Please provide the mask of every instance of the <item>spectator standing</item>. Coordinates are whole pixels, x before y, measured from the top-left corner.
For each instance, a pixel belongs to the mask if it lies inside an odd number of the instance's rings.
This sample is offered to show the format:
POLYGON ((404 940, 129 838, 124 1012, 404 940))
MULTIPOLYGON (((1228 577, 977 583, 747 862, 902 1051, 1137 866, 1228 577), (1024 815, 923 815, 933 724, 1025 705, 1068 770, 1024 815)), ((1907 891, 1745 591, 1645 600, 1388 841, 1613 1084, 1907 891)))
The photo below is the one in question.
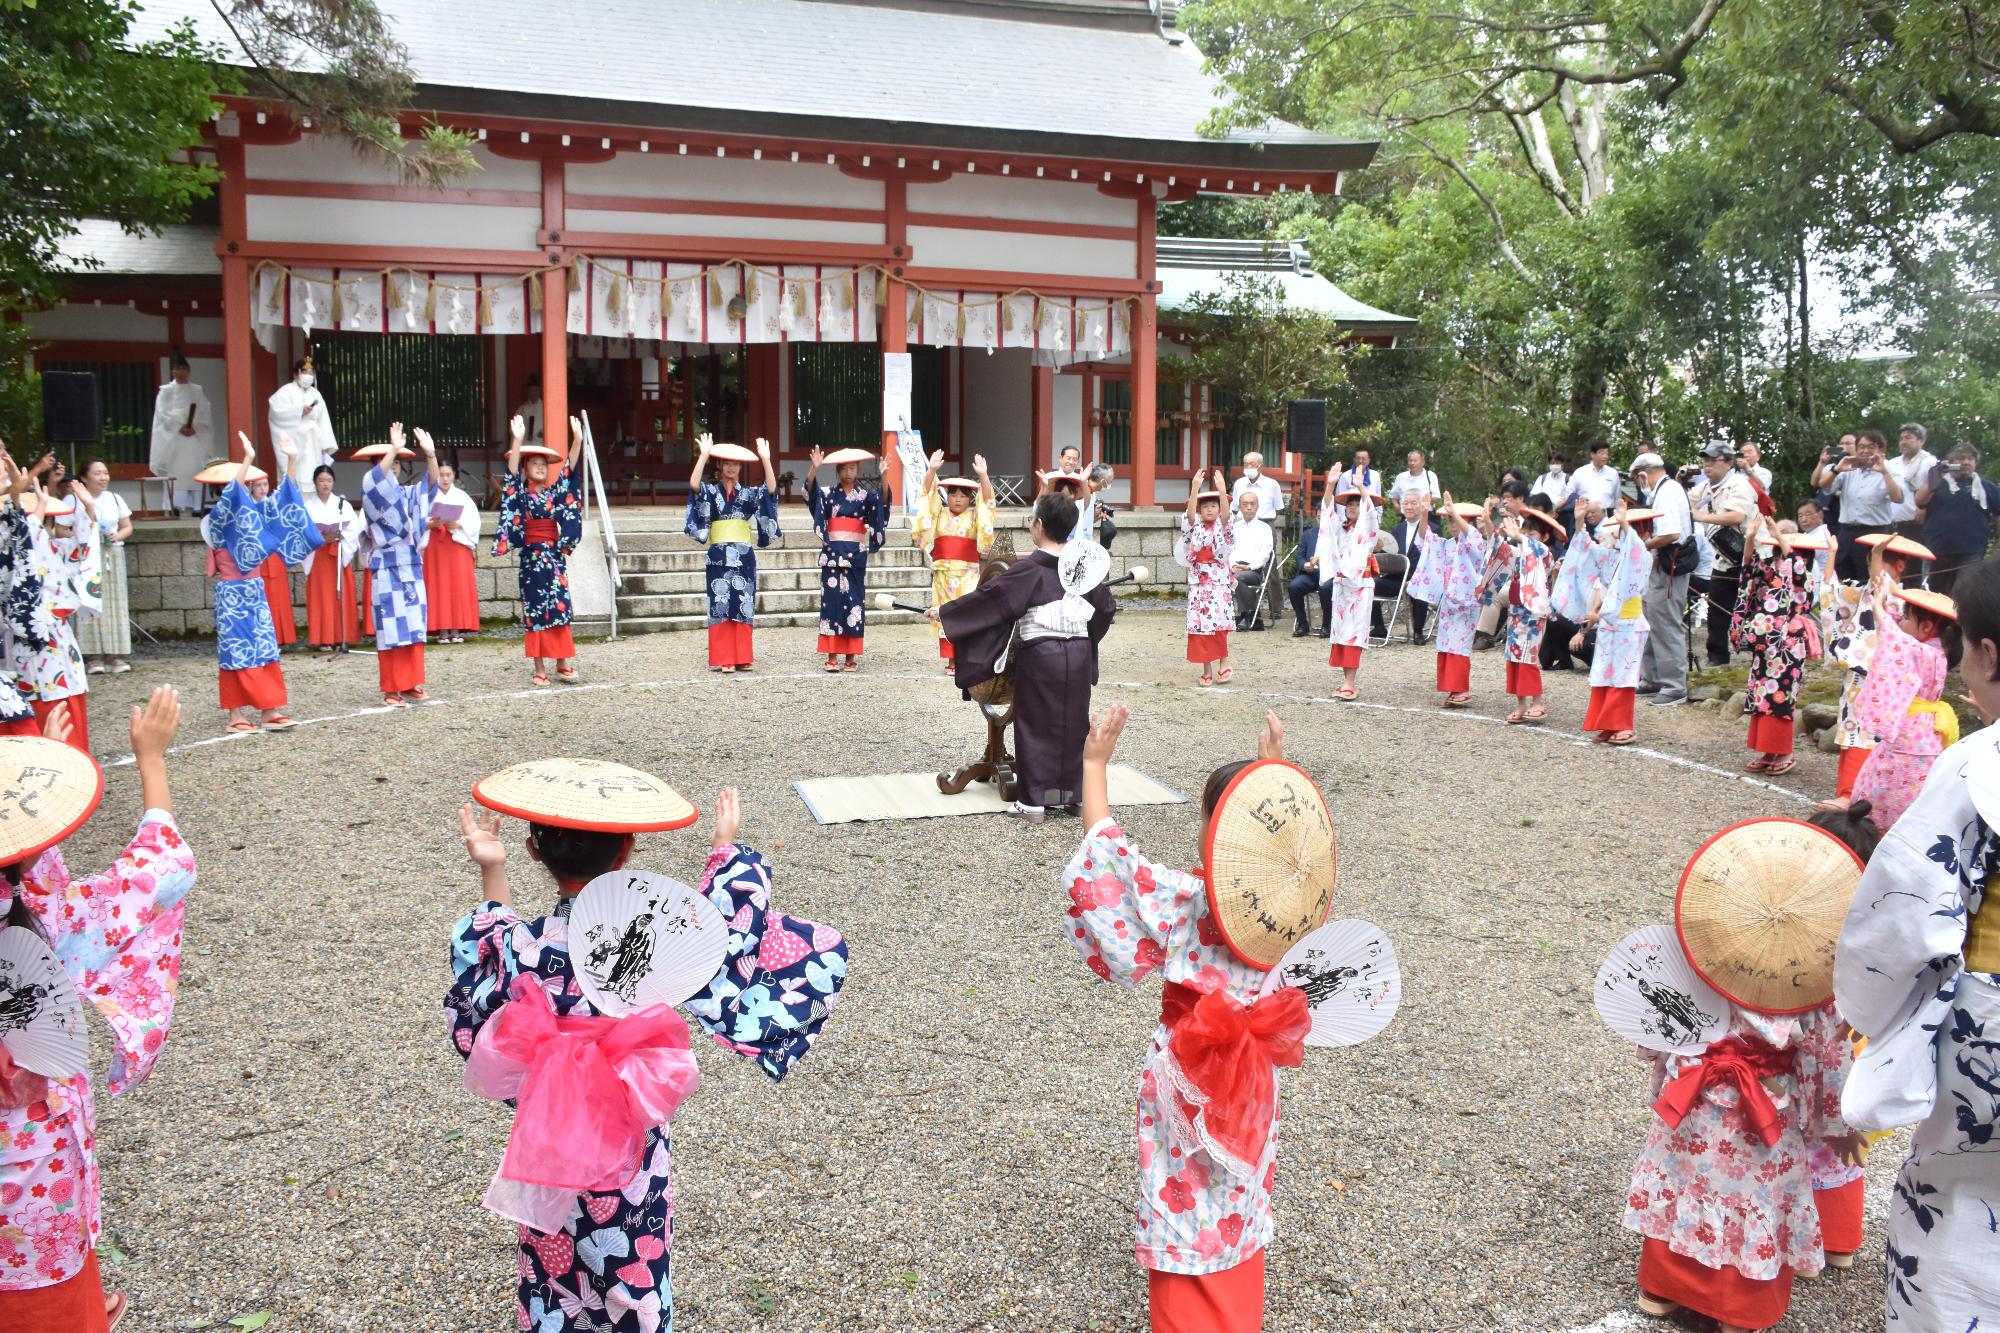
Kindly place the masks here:
MULTIPOLYGON (((1421 554, 1424 534, 1441 535, 1438 520, 1433 516, 1429 502, 1406 496, 1401 503, 1402 519, 1389 534, 1396 551, 1407 558, 1409 576, 1414 574, 1421 554)), ((1420 646, 1428 641, 1427 624, 1430 607, 1428 603, 1411 596, 1408 600, 1412 627, 1411 644, 1420 646)), ((1402 584, 1402 580, 1378 580, 1377 594, 1385 598, 1393 597, 1402 584)))
POLYGON ((1885 438, 1872 428, 1855 433, 1853 451, 1840 458, 1825 450, 1812 479, 1815 487, 1826 486, 1838 500, 1840 528, 1836 571, 1841 580, 1858 583, 1866 581, 1868 549, 1858 539, 1867 534, 1893 532, 1896 509, 1906 496, 1900 480, 1884 458, 1885 438))
POLYGON ((1258 497, 1259 505, 1256 517, 1267 522, 1272 522, 1285 506, 1285 497, 1283 489, 1277 480, 1264 473, 1262 453, 1252 451, 1244 455, 1242 474, 1232 486, 1231 503, 1235 505, 1245 491, 1253 491, 1258 497))
POLYGON ((1388 494, 1389 503, 1400 509, 1405 496, 1413 494, 1421 495, 1429 505, 1442 493, 1436 474, 1428 469, 1424 451, 1412 449, 1406 456, 1406 472, 1397 474, 1391 483, 1388 494))
MULTIPOLYGON (((1802 535, 1821 533, 1829 538, 1832 534, 1831 525, 1827 523, 1823 508, 1816 499, 1806 499, 1795 510, 1797 530, 1802 535)), ((1814 551, 1814 576, 1816 588, 1831 576, 1834 551, 1830 548, 1814 551)))
MULTIPOLYGON (((1888 459, 1888 466, 1905 492, 1903 499, 1897 506, 1895 516, 1896 532, 1915 541, 1921 541, 1925 517, 1916 491, 1938 466, 1941 459, 1927 450, 1927 429, 1919 423, 1906 423, 1899 428, 1897 455, 1888 459)), ((1906 577, 1913 583, 1923 584, 1927 569, 1926 562, 1916 561, 1906 577)))
MULTIPOLYGON (((1089 504, 1096 517, 1095 538, 1109 552, 1117 534, 1117 528, 1111 516, 1110 503, 1101 493, 1107 490, 1115 477, 1111 465, 1100 461, 1091 465, 1087 473, 1087 492, 1089 504)), ((1079 531, 1090 536, 1092 529, 1080 524, 1079 531)))
POLYGON ((1609 465, 1609 444, 1599 438, 1588 445, 1589 463, 1577 471, 1573 480, 1573 498, 1577 501, 1589 499, 1608 515, 1615 510, 1621 488, 1621 478, 1618 470, 1609 465))
POLYGON ((94 612, 86 610, 76 616, 76 636, 90 673, 128 673, 132 641, 125 544, 133 529, 132 510, 125 500, 109 489, 108 465, 101 459, 92 459, 84 466, 83 479, 92 505, 88 516, 80 513, 72 517, 72 524, 95 519, 100 529, 101 606, 94 612))
POLYGON ((1383 478, 1381 472, 1372 466, 1372 451, 1366 447, 1359 447, 1354 452, 1352 465, 1344 475, 1343 484, 1366 492, 1375 498, 1379 504, 1382 494, 1383 478))
POLYGON ((2000 514, 2000 488, 1978 474, 1979 452, 1973 445, 1961 443, 1948 450, 1944 462, 1934 466, 1918 487, 1916 502, 1925 512, 1921 541, 1938 556, 1927 585, 1934 592, 1949 595, 1960 572, 1984 559, 1995 514, 2000 514))
POLYGON ((1635 458, 1632 471, 1640 490, 1642 506, 1655 512, 1644 542, 1653 559, 1643 603, 1648 627, 1636 692, 1650 696, 1650 702, 1665 705, 1678 703, 1686 697, 1687 679, 1686 618, 1688 587, 1696 558, 1688 497, 1678 481, 1668 476, 1661 455, 1649 451, 1635 458))
POLYGON ((1576 487, 1575 480, 1569 475, 1567 455, 1560 450, 1551 450, 1547 457, 1547 469, 1530 487, 1531 493, 1546 497, 1548 509, 1563 519, 1566 529, 1573 514, 1576 487))
POLYGON ((1770 469, 1761 465, 1761 447, 1754 442, 1746 441, 1738 450, 1738 466, 1747 475, 1756 481, 1761 488, 1768 494, 1772 484, 1772 474, 1770 469))
POLYGON ((1231 567, 1234 578, 1235 628, 1240 632, 1263 630, 1263 597, 1269 565, 1275 554, 1275 534, 1270 524, 1258 516, 1258 497, 1246 491, 1238 497, 1233 525, 1231 567))
POLYGON ((1691 498, 1694 521, 1703 525, 1715 552, 1707 597, 1706 662, 1711 667, 1728 665, 1730 658, 1730 629, 1740 588, 1748 519, 1759 512, 1758 498, 1748 478, 1737 469, 1734 447, 1720 440, 1705 447, 1701 453, 1704 478, 1691 498))

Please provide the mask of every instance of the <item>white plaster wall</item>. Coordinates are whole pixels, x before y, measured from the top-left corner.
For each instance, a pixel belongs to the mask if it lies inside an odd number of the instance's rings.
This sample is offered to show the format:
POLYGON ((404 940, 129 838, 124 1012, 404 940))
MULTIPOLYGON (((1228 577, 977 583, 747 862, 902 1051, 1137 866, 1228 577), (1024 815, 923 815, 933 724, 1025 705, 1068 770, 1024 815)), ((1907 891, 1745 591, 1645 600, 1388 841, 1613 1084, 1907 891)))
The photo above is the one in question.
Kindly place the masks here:
POLYGON ((183 319, 184 337, 189 344, 222 344, 226 336, 224 321, 220 318, 206 318, 190 316, 183 319))
POLYGON ((325 199, 250 195, 246 200, 247 229, 250 239, 264 241, 387 246, 447 246, 458 249, 533 250, 541 217, 539 208, 325 199))
POLYGON ((884 245, 886 228, 878 224, 799 219, 571 208, 567 213, 568 228, 574 231, 632 233, 662 236, 707 236, 788 241, 884 245))
POLYGON ((1052 408, 1053 414, 1053 426, 1051 447, 1052 457, 1058 457, 1064 447, 1070 446, 1083 447, 1082 400, 1084 380, 1082 376, 1057 374, 1053 378, 1052 408))
POLYGON ((1025 476, 1031 469, 1032 413, 1032 353, 1026 349, 1005 349, 989 355, 979 350, 966 350, 962 356, 967 456, 976 453, 985 455, 991 472, 1025 476))
POLYGON ((655 140, 649 153, 623 153, 607 163, 571 164, 565 176, 568 193, 874 209, 885 207, 884 183, 852 177, 820 160, 793 163, 786 159, 715 158, 712 154, 678 154, 673 143, 655 140))
POLYGON ((1135 279, 1138 251, 1137 242, 1066 236, 1012 233, 979 229, 913 226, 907 228, 912 264, 920 267, 1042 273, 1125 280, 1135 279))
POLYGON ((906 204, 911 212, 947 213, 960 216, 1049 221, 1105 226, 1137 226, 1137 201, 1106 196, 1091 183, 1041 180, 1015 175, 974 174, 956 176, 942 183, 909 185, 906 204))
POLYGON ((27 318, 28 327, 36 339, 112 341, 157 341, 165 344, 170 324, 164 315, 142 313, 120 302, 101 306, 94 303, 77 302, 60 304, 48 310, 33 312, 27 318))
MULTIPOLYGON (((245 171, 251 179, 327 182, 331 183, 400 186, 404 184, 397 168, 376 156, 356 152, 341 141, 309 133, 295 143, 283 145, 245 145, 245 171)), ((503 158, 494 154, 482 143, 473 149, 481 170, 454 183, 454 188, 500 190, 540 190, 540 168, 537 162, 503 158)))

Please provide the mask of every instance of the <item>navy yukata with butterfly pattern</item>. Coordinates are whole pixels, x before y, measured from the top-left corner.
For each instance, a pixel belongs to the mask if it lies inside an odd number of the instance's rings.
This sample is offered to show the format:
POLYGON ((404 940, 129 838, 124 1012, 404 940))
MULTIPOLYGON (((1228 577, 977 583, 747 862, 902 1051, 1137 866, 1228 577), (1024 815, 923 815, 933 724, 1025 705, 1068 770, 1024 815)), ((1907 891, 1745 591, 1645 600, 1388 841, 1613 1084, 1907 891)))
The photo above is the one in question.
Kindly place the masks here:
MULTIPOLYGON (((664 1126, 648 1133, 644 1165, 622 1190, 580 1194, 563 1228, 547 1235, 520 1228, 518 1326, 536 1333, 670 1333, 672 1325, 671 1266, 674 1200, 670 1136, 664 1126)), ((769 866, 749 847, 730 845, 713 849, 699 887, 730 927, 722 972, 681 1007, 720 1043, 758 1065, 774 1082, 783 1078, 811 1046, 836 1001, 847 971, 847 948, 838 930, 771 910, 769 866)), ((547 990, 558 1015, 595 1015, 574 974, 568 950, 569 908, 573 899, 564 898, 547 918, 524 919, 508 907, 489 901, 457 922, 451 948, 452 983, 444 1002, 456 1050, 468 1054, 482 1026, 505 1004, 514 977, 531 976, 547 990)))

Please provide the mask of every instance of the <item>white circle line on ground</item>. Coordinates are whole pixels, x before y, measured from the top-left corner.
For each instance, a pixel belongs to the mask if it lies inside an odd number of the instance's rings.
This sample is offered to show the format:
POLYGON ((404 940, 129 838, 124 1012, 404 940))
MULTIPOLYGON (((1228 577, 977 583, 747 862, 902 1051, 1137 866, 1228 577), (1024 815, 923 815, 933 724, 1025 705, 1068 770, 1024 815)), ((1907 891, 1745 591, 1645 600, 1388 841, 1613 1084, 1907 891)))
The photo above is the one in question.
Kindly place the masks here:
MULTIPOLYGON (((420 709, 507 699, 554 698, 581 693, 634 688, 652 688, 718 683, 720 677, 691 677, 678 679, 585 683, 480 693, 451 699, 433 698, 409 706, 420 709)), ((1263 691, 1217 686, 1199 692, 1213 694, 1245 693, 1257 698, 1372 710, 1506 726, 1503 718, 1467 711, 1390 704, 1277 691, 1263 691)), ((1806 805, 1815 799, 1783 786, 1686 757, 1643 746, 1616 747, 1628 753, 1780 794, 1806 805)), ((298 721, 297 727, 313 726, 402 711, 384 704, 298 721)), ((1516 727, 1575 747, 1594 748, 1597 744, 1581 733, 1561 731, 1544 725, 1516 727)), ((171 747, 168 753, 180 753, 219 744, 247 741, 264 733, 224 733, 171 747)), ((941 681, 941 675, 922 673, 870 673, 870 680, 941 681)), ((771 673, 751 673, 754 680, 806 680, 823 678, 822 672, 771 673)), ((1159 682, 1106 681, 1098 688, 1158 688, 1159 682)), ((104 764, 105 768, 128 766, 136 760, 129 754, 104 764)))

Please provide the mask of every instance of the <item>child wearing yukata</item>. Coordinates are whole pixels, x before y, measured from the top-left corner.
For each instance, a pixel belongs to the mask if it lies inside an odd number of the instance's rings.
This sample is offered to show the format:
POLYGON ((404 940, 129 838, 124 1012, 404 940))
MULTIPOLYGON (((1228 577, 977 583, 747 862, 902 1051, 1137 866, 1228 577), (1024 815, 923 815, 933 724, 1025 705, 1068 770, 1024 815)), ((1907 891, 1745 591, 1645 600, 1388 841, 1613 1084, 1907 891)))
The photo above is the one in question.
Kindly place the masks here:
MULTIPOLYGON (((1872 1133, 1914 1123, 1916 1127, 1890 1197, 1886 1241, 1886 1324, 1890 1330, 1984 1330, 2000 1315, 2000 1265, 1994 1262, 1994 1209, 2000 1195, 2000 1081, 1995 1078, 1994 1039, 2000 1032, 2000 905, 1987 901, 2000 866, 2000 733, 1989 725, 1940 754, 1916 799, 1883 836, 1854 896, 1839 938, 1833 976, 1839 1012, 1868 1042, 1848 1080, 1842 1111, 1855 1128, 1872 1133)), ((1962 573, 1953 586, 1965 648, 1964 676, 1975 710, 1987 718, 2000 711, 2000 566, 1989 560, 1962 573)))
POLYGON ((1760 515, 1753 512, 1744 522, 1746 555, 1729 640, 1735 651, 1749 653, 1747 685, 1751 715, 1746 743, 1752 754, 1745 771, 1779 776, 1792 770, 1797 698, 1807 662, 1819 657, 1820 649, 1811 580, 1815 546, 1773 527, 1760 515))
POLYGON ((1629 508, 1620 500, 1615 519, 1600 524, 1601 541, 1591 542, 1581 530, 1571 545, 1572 555, 1582 548, 1577 572, 1593 590, 1591 606, 1571 647, 1580 652, 1584 635, 1594 628, 1597 633, 1589 677, 1591 692, 1582 730, 1595 733, 1598 743, 1616 746, 1630 745, 1635 739, 1635 700, 1649 628, 1644 612, 1643 597, 1652 564, 1643 534, 1656 511, 1629 508))
POLYGON ((1421 562, 1409 585, 1409 595, 1431 604, 1435 613, 1436 683, 1443 708, 1463 708, 1470 700, 1470 659, 1480 611, 1480 585, 1488 557, 1487 537, 1473 524, 1486 516, 1481 505, 1454 502, 1446 493, 1443 505, 1447 535, 1421 534, 1421 562))
MULTIPOLYGON (((995 493, 982 456, 973 458, 977 480, 940 477, 945 451, 937 450, 931 455, 918 511, 912 519, 912 543, 930 558, 932 569, 932 610, 973 592, 979 584, 981 565, 994 543, 993 499, 995 493)), ((953 671, 954 648, 940 620, 932 619, 945 674, 953 671)))
POLYGON ((1343 671, 1343 684, 1332 694, 1335 699, 1352 700, 1358 697, 1358 673, 1370 631, 1377 566, 1375 558, 1381 512, 1373 496, 1358 484, 1341 485, 1348 473, 1338 467, 1327 483, 1328 498, 1320 516, 1316 556, 1321 582, 1331 586, 1329 665, 1343 671))
POLYGON ((415 455, 404 447, 404 424, 395 421, 390 428, 390 440, 363 478, 363 509, 368 531, 373 629, 378 658, 378 683, 385 705, 399 708, 427 698, 424 657, 428 620, 421 548, 431 508, 441 490, 435 446, 425 430, 413 431, 425 460, 426 475, 406 485, 401 479, 400 461, 415 455))
MULTIPOLYGON (((686 827, 698 812, 656 778, 621 765, 583 760, 546 760, 516 766, 479 783, 476 800, 528 820, 527 851, 556 881, 553 911, 530 919, 512 906, 498 813, 481 819, 469 805, 459 815, 467 853, 481 871, 483 904, 456 923, 449 953, 454 980, 443 1001, 455 1049, 471 1058, 467 1085, 489 1097, 519 1097, 514 1142, 539 1142, 534 1182, 519 1189, 504 1162, 487 1202, 520 1223, 516 1321, 537 1333, 663 1333, 673 1328, 670 1266, 674 1251, 674 1187, 668 1118, 698 1083, 686 1024, 673 1009, 657 1005, 620 1018, 603 1016, 580 987, 569 941, 571 905, 590 879, 627 865, 637 832, 686 827), (622 1120, 536 1098, 542 1057, 587 1040, 632 1088, 622 1120), (625 1141, 630 1154, 585 1153, 571 1129, 582 1122, 625 1141), (526 1079, 511 1088, 486 1085, 479 1067, 498 1055, 527 1068, 526 1079)), ((774 910, 769 863, 738 839, 741 813, 736 791, 726 788, 717 800, 712 843, 698 888, 729 926, 722 970, 683 1007, 722 1047, 756 1064, 774 1083, 784 1078, 815 1041, 847 975, 847 949, 839 931, 774 910)))
POLYGON ((1515 707, 1504 720, 1511 725, 1540 723, 1546 719, 1540 663, 1541 646, 1550 620, 1551 551, 1544 538, 1561 538, 1561 526, 1554 516, 1520 503, 1521 497, 1511 497, 1508 515, 1502 520, 1482 591, 1483 604, 1505 598, 1505 652, 1506 692, 1515 699, 1515 707))
POLYGON ((1942 699, 1947 674, 1958 662, 1960 649, 1956 607, 1951 597, 1921 589, 1901 589, 1901 615, 1891 612, 1891 585, 1884 571, 1880 546, 1871 557, 1870 607, 1876 628, 1870 666, 1857 696, 1854 717, 1857 727, 1877 738, 1856 775, 1851 795, 1820 803, 1821 809, 1838 810, 1859 799, 1869 800, 1876 824, 1886 830, 1914 801, 1938 756, 1958 740, 1957 712, 1942 699))
POLYGON ((697 438, 698 452, 691 478, 685 535, 707 546, 706 573, 709 670, 727 674, 750 670, 754 663, 753 633, 756 603, 756 550, 779 539, 776 492, 778 486, 767 439, 757 438, 755 452, 733 443, 716 443, 705 433, 697 438), (762 462, 763 485, 750 487, 740 484, 745 463, 762 462), (705 483, 702 479, 712 457, 716 461, 717 480, 705 483))
POLYGON ((571 445, 568 457, 542 444, 526 444, 527 422, 517 414, 510 422, 511 441, 501 507, 493 549, 496 557, 517 549, 523 618, 527 628, 523 648, 533 667, 531 682, 538 687, 549 685, 548 664, 554 663, 556 678, 567 684, 579 681, 572 628, 573 612, 566 564, 582 533, 582 491, 578 465, 583 443, 581 420, 571 417, 571 445))
MULTIPOLYGON (((168 1034, 180 969, 184 899, 196 879, 195 857, 175 825, 164 757, 177 727, 180 706, 173 688, 161 685, 132 717, 130 735, 144 809, 135 836, 115 863, 100 875, 72 875, 56 845, 88 820, 102 792, 102 774, 88 757, 57 743, 69 725, 61 714, 50 719, 51 738, 0 737, 0 809, 0 927, 27 927, 49 945, 67 983, 99 1010, 110 1026, 115 1045, 105 1090, 117 1097, 147 1078, 168 1034), (20 795, 32 774, 33 809, 20 795)), ((96 1093, 88 1071, 67 1079, 47 1078, 19 1067, 0 1050, 0 1329, 102 1333, 124 1316, 126 1297, 104 1294, 96 1256, 102 1218, 96 1131, 96 1093)))
MULTIPOLYGON (((40 600, 39 609, 29 613, 38 629, 34 635, 7 635, 6 661, 37 720, 43 722, 57 710, 67 714, 71 743, 87 753, 89 749, 86 664, 72 625, 76 612, 94 604, 96 525, 91 521, 76 522, 68 529, 57 529, 55 520, 74 514, 80 500, 42 491, 38 483, 17 501, 27 518, 26 566, 34 577, 40 600)), ((54 465, 53 455, 47 455, 28 471, 31 482, 54 465)))
POLYGON ((1676 930, 1695 972, 1726 1001, 1726 1024, 1720 1037, 1688 1055, 1641 1052, 1654 1062, 1654 1120, 1628 1189, 1623 1225, 1645 1237, 1638 1269, 1640 1314, 1663 1319, 1684 1310, 1714 1319, 1721 1333, 1768 1329, 1781 1321, 1789 1305, 1794 1276, 1814 1277, 1825 1269, 1825 1252, 1810 1160, 1817 1144, 1849 1164, 1862 1161, 1863 1140, 1841 1117, 1841 1098, 1854 1053, 1832 1004, 1832 925, 1861 875, 1858 857, 1831 834, 1788 820, 1759 820, 1726 829, 1698 851, 1683 878, 1676 906, 1676 930), (1732 849, 1762 839, 1764 826, 1779 826, 1796 855, 1736 858, 1732 849), (1760 931, 1755 919, 1784 919, 1784 930, 1760 931))
POLYGON ((1232 526, 1222 514, 1228 487, 1220 468, 1209 477, 1196 477, 1190 485, 1190 494, 1175 545, 1175 560, 1189 571, 1186 618, 1187 660, 1203 668, 1197 682, 1203 687, 1230 680, 1233 673, 1228 663, 1228 636, 1235 624, 1231 562, 1233 551, 1232 526))
MULTIPOLYGON (((887 504, 880 492, 863 487, 859 481, 860 465, 874 456, 862 449, 839 449, 829 456, 816 446, 811 450, 806 492, 814 526, 822 544, 819 560, 820 604, 817 650, 826 656, 823 669, 829 673, 845 670, 854 671, 864 646, 866 607, 866 576, 868 557, 880 550, 886 538, 887 504), (826 488, 817 485, 817 471, 824 463, 835 467, 835 485, 826 488)), ((887 458, 880 462, 881 474, 887 475, 887 458)))
MULTIPOLYGON (((1132 988, 1156 971, 1164 982, 1160 1018, 1139 1083, 1137 1124, 1139 1180, 1135 1256, 1147 1273, 1154 1333, 1256 1333, 1263 1328, 1265 1251, 1275 1232, 1272 1202, 1279 1115, 1277 1069, 1300 1065, 1310 1018, 1303 994, 1290 986, 1262 995, 1267 973, 1284 955, 1287 941, 1257 924, 1256 912, 1217 909, 1207 871, 1184 872, 1145 858, 1110 816, 1107 768, 1130 712, 1120 705, 1093 723, 1084 751, 1083 819, 1089 831, 1063 873, 1070 899, 1066 930, 1084 962, 1101 979, 1132 988)), ((1247 775, 1282 761, 1282 727, 1269 714, 1255 763, 1228 763, 1211 774, 1203 791, 1204 859, 1212 855, 1214 819, 1247 775)), ((1295 899, 1269 902, 1270 913, 1314 930, 1331 905, 1331 847, 1323 877, 1307 877, 1295 899)))
POLYGON ((271 496, 268 477, 252 464, 253 451, 247 436, 239 434, 244 456, 238 464, 219 464, 196 475, 197 482, 225 487, 211 510, 201 521, 201 531, 209 549, 208 572, 215 581, 213 596, 218 658, 218 695, 230 732, 285 731, 297 724, 283 712, 288 693, 263 581, 256 572, 272 559, 288 566, 300 564, 322 546, 325 538, 309 519, 288 467, 296 447, 288 436, 280 436, 277 447, 286 466, 278 494, 271 496))
MULTIPOLYGON (((1867 755, 1880 738, 1860 727, 1855 715, 1860 693, 1872 663, 1879 626, 1873 611, 1868 588, 1829 576, 1820 583, 1818 613, 1826 659, 1843 667, 1843 683, 1835 729, 1839 752, 1835 799, 1849 797, 1867 755)), ((1873 570, 1876 551, 1890 580, 1888 603, 1891 618, 1902 617, 1900 589, 1909 560, 1930 558, 1929 549, 1903 536, 1864 534, 1857 542, 1872 549, 1868 562, 1873 570)), ((1837 556, 1837 540, 1829 534, 1827 541, 1837 556)))

